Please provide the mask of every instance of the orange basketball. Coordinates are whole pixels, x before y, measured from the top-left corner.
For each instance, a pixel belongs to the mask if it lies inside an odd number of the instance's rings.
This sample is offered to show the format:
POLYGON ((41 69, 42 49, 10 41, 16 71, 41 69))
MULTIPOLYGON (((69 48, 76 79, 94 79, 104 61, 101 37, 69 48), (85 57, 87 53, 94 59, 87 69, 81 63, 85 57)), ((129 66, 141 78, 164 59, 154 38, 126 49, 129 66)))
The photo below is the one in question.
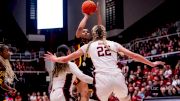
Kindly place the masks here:
POLYGON ((96 10, 96 5, 93 1, 89 0, 88 0, 84 2, 83 1, 82 8, 82 12, 88 14, 88 15, 95 12, 96 10))

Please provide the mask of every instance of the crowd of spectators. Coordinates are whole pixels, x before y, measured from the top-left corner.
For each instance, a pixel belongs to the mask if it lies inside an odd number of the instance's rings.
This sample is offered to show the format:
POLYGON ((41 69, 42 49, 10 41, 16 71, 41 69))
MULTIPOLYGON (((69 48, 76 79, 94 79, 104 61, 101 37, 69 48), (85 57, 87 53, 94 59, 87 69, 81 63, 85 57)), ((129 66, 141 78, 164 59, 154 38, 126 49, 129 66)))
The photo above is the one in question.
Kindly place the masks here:
POLYGON ((147 68, 149 67, 145 65, 137 66, 137 69, 133 70, 130 70, 129 75, 126 76, 128 85, 129 92, 132 98, 132 101, 140 101, 145 98, 156 97, 174 96, 180 96, 180 59, 174 69, 173 67, 172 69, 171 65, 167 64, 163 66, 165 67, 159 67, 147 68))
POLYGON ((158 28, 153 28, 155 29, 148 32, 142 33, 141 34, 142 38, 138 38, 134 40, 140 40, 150 38, 161 36, 162 36, 170 34, 179 33, 180 31, 180 20, 178 20, 176 21, 169 22, 161 26, 156 27, 158 28))
POLYGON ((180 35, 176 34, 177 35, 170 36, 159 38, 158 38, 151 40, 140 42, 136 43, 134 47, 134 52, 138 53, 144 56, 150 56, 160 54, 172 52, 176 51, 180 51, 180 35))
MULTIPOLYGON (((132 101, 142 101, 142 99, 146 98, 157 97, 178 96, 180 96, 180 59, 176 65, 177 66, 173 66, 170 62, 170 64, 167 64, 162 67, 155 67, 151 68, 146 65, 142 65, 133 64, 133 66, 131 66, 131 68, 127 65, 125 65, 121 68, 126 78, 130 95, 131 95, 132 101), (135 69, 131 69, 134 68, 135 66, 135 69)), ((150 56, 159 55, 166 53, 175 52, 180 51, 180 37, 179 33, 180 31, 180 27, 179 25, 180 21, 175 22, 177 23, 166 24, 166 26, 159 28, 154 32, 148 35, 153 37, 149 39, 147 38, 144 40, 135 41, 134 44, 135 43, 133 47, 131 47, 131 50, 146 57, 150 56), (173 34, 171 33, 176 33, 178 34, 168 35, 169 34, 173 34)), ((127 57, 120 57, 121 60, 126 60, 129 58, 127 57)), ((118 101, 115 97, 111 97, 112 101, 118 101)), ((161 60, 162 56, 158 57, 154 58, 160 60, 161 60)), ((178 58, 179 54, 174 54, 176 58, 177 56, 178 58)), ((119 66, 122 67, 122 65, 120 62, 119 66)), ((170 58, 168 57, 166 56, 166 58, 170 58)))
MULTIPOLYGON (((163 26, 157 28, 151 32, 145 33, 144 36, 145 34, 144 38, 139 38, 132 41, 128 43, 122 45, 125 47, 130 50, 134 52, 142 55, 146 57, 149 56, 157 55, 167 53, 180 51, 180 21, 176 21, 174 22, 173 22, 166 24, 163 26)), ((124 57, 120 57, 120 60, 126 60, 129 58, 125 56, 124 57)))
POLYGON ((4 97, 4 101, 50 101, 48 95, 47 96, 46 92, 41 92, 37 91, 39 92, 32 92, 31 94, 29 93, 25 96, 26 97, 22 96, 20 92, 17 92, 14 96, 10 96, 7 92, 3 94, 5 95, 2 97, 4 97))
POLYGON ((25 61, 18 59, 14 61, 11 61, 11 64, 14 71, 45 71, 45 69, 44 65, 45 67, 44 63, 45 65, 43 58, 38 58, 38 61, 25 61))

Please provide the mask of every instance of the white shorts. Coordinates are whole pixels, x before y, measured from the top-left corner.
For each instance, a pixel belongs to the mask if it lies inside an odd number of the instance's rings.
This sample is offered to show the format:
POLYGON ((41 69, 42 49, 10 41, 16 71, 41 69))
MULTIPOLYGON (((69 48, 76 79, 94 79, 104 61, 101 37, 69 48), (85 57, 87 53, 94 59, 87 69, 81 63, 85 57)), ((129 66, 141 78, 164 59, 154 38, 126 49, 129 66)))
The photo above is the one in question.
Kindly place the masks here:
POLYGON ((51 91, 50 96, 50 101, 66 101, 65 96, 64 96, 62 88, 58 88, 56 89, 51 91))
POLYGON ((99 73, 95 74, 95 83, 97 98, 98 96, 99 100, 104 101, 108 101, 109 96, 113 93, 115 94, 115 95, 118 99, 122 99, 128 96, 128 90, 127 86, 125 82, 125 78, 122 73, 114 74, 102 74, 99 73))

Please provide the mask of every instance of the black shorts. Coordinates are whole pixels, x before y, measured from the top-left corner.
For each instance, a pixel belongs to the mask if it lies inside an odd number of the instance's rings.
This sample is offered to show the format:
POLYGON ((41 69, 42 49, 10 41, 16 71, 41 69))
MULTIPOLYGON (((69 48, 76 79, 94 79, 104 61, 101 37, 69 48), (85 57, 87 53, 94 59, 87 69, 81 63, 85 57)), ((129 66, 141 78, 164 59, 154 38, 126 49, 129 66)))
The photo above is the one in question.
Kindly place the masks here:
POLYGON ((94 70, 92 61, 90 60, 92 59, 87 57, 85 61, 86 66, 83 66, 82 64, 84 63, 82 62, 81 66, 79 68, 83 73, 89 76, 93 77, 93 70, 94 70))
POLYGON ((93 77, 93 67, 91 66, 92 67, 88 66, 80 66, 79 69, 85 74, 89 76, 93 77))
POLYGON ((4 95, 6 91, 4 90, 0 87, 0 101, 3 101, 5 97, 4 95))

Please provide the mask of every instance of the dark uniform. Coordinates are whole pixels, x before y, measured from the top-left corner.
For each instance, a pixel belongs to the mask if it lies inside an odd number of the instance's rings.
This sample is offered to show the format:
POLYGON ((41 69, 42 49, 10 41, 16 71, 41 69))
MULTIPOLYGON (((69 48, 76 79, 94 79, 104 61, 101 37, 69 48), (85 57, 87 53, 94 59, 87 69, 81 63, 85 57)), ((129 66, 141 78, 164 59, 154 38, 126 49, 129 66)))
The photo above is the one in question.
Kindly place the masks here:
MULTIPOLYGON (((90 56, 86 56, 86 60, 84 61, 83 58, 84 56, 81 57, 75 60, 75 62, 79 68, 83 73, 92 77, 93 77, 93 71, 94 67, 93 69, 93 64, 91 60, 90 56), (84 66, 83 67, 82 63, 85 62, 86 65, 84 66)), ((82 46, 85 44, 83 40, 84 39, 79 38, 75 38, 75 49, 77 50, 82 46)))
MULTIPOLYGON (((94 71, 94 67, 91 59, 89 55, 87 55, 86 58, 85 62, 84 59, 83 61, 84 56, 82 56, 79 58, 75 60, 75 62, 76 64, 83 73, 94 78, 93 71, 94 71), (86 65, 84 66, 83 67, 83 63, 84 61, 86 65)), ((77 50, 82 46, 85 44, 87 44, 87 42, 83 41, 87 39, 78 38, 75 38, 75 45, 74 46, 75 50, 77 50)), ((94 94, 93 92, 92 97, 89 98, 96 100, 97 100, 97 97, 95 93, 94 94)), ((94 86, 92 84, 88 84, 89 89, 90 89, 94 90, 94 86)))
MULTIPOLYGON (((4 69, 2 65, 0 65, 0 85, 1 87, 4 82, 5 72, 5 67, 4 69)), ((4 100, 4 96, 5 90, 3 90, 0 86, 0 101, 3 101, 4 100)))

